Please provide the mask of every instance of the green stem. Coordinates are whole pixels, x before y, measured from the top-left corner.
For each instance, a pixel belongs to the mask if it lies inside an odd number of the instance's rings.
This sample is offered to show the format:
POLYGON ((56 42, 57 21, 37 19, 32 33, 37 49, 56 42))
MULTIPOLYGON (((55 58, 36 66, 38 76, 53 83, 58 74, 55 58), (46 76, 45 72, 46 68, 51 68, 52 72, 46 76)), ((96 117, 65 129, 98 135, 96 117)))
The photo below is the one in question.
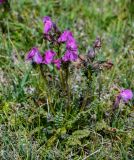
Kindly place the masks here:
POLYGON ((45 82, 46 87, 48 84, 46 77, 44 74, 43 67, 44 66, 40 65, 40 71, 43 78, 45 82))
POLYGON ((88 77, 87 84, 87 90, 85 92, 85 96, 81 106, 80 111, 84 110, 85 107, 87 103, 87 101, 89 98, 90 96, 90 101, 92 101, 91 96, 92 98, 92 80, 93 82, 92 75, 92 71, 89 70, 88 72, 88 76, 87 79, 88 77))
MULTIPOLYGON (((45 75, 44 74, 43 67, 44 66, 40 65, 40 71, 43 78, 45 82, 46 94, 49 106, 50 106, 51 102, 51 95, 50 97, 51 94, 50 89, 48 92, 48 82, 45 75)), ((55 112, 52 106, 50 108, 51 112, 55 115, 55 112)))
POLYGON ((70 92, 69 79, 69 64, 66 69, 66 87, 68 99, 68 104, 67 105, 68 111, 70 114, 71 109, 70 102, 70 92))
POLYGON ((63 70, 61 68, 60 73, 60 75, 61 87, 64 91, 65 89, 64 80, 63 76, 64 78, 63 74, 63 70))
POLYGON ((80 111, 83 111, 86 105, 88 97, 89 97, 89 93, 88 95, 87 91, 83 101, 81 106, 80 111))
POLYGON ((99 89, 99 100, 100 102, 101 92, 102 87, 101 78, 101 71, 98 76, 99 89))

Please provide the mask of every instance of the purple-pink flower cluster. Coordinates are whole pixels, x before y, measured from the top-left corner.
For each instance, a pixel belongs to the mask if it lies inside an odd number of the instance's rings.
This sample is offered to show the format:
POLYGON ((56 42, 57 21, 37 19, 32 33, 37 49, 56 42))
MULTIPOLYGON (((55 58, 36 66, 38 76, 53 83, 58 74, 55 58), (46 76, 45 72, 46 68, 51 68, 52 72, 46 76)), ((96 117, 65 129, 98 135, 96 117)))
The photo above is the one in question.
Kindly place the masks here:
POLYGON ((27 60, 34 62, 38 64, 51 64, 53 61, 54 57, 56 54, 54 51, 50 50, 45 51, 44 56, 42 56, 38 49, 39 48, 33 47, 28 53, 26 59, 27 60))
POLYGON ((72 33, 70 31, 66 30, 67 31, 64 31, 61 35, 58 40, 59 43, 66 43, 66 50, 65 54, 62 59, 64 62, 71 61, 76 61, 78 57, 78 50, 77 45, 72 33))
MULTIPOLYGON (((26 59, 34 62, 38 64, 56 64, 54 65, 58 68, 56 69, 60 69, 62 63, 70 62, 75 61, 77 60, 78 56, 78 49, 76 41, 73 36, 72 32, 68 30, 66 30, 62 33, 59 34, 58 29, 55 23, 53 23, 50 17, 47 16, 43 18, 44 28, 44 36, 46 36, 46 39, 50 41, 52 41, 53 40, 49 37, 53 37, 51 36, 55 34, 51 34, 51 32, 57 32, 59 35, 56 40, 56 43, 60 45, 63 43, 65 43, 66 47, 65 52, 63 56, 59 57, 59 55, 57 55, 55 51, 51 50, 49 50, 45 51, 44 56, 41 55, 38 49, 39 48, 34 47, 29 51, 26 59)), ((53 39, 55 39, 54 37, 53 39)))

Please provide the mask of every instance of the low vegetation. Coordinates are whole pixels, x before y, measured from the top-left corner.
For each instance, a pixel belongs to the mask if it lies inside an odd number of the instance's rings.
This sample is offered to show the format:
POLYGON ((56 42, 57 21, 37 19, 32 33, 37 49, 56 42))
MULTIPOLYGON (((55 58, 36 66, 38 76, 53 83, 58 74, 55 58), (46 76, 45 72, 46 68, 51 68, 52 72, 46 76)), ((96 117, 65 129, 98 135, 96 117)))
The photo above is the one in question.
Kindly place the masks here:
POLYGON ((0 159, 5 160, 73 160, 134 160, 134 98, 133 94, 134 88, 134 36, 133 27, 134 13, 132 0, 106 0, 100 1, 76 0, 48 0, 44 1, 30 0, 7 0, 1 0, 0 5, 0 105, 0 159))

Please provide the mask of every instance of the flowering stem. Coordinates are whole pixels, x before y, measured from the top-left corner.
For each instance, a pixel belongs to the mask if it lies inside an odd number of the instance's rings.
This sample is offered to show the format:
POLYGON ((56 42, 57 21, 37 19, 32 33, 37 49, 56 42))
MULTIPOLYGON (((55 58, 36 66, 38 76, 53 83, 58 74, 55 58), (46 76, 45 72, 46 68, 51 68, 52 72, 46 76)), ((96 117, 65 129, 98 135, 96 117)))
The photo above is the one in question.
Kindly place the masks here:
POLYGON ((45 75, 44 74, 43 67, 41 63, 40 67, 40 71, 42 76, 44 80, 46 85, 47 85, 47 80, 45 75))
POLYGON ((98 94, 99 96, 99 100, 100 102, 101 94, 102 85, 101 78, 101 71, 98 76, 99 89, 98 93, 99 92, 98 94))
MULTIPOLYGON (((63 70, 61 68, 60 71, 60 79, 61 83, 61 87, 64 91, 65 84, 64 86, 64 80, 63 76, 64 78, 63 74, 63 70)), ((60 43, 58 43, 58 47, 57 51, 58 49, 57 54, 59 58, 60 56, 60 43)))
POLYGON ((83 101, 81 106, 80 111, 83 111, 86 105, 89 94, 87 93, 86 93, 83 101))
MULTIPOLYGON (((40 71, 43 78, 45 82, 46 93, 47 99, 49 105, 49 107, 51 103, 51 95, 50 97, 51 94, 49 90, 48 92, 48 83, 46 77, 46 75, 44 75, 43 67, 44 66, 40 65, 40 71), (50 93, 50 94, 49 95, 49 93, 50 93)), ((50 107, 51 113, 52 112, 54 115, 55 113, 55 112, 53 108, 54 107, 50 107)))
POLYGON ((61 84, 62 89, 64 90, 64 85, 63 72, 61 68, 60 72, 60 76, 61 84))
POLYGON ((68 99, 68 105, 67 103, 68 112, 72 111, 71 110, 70 105, 70 93, 69 80, 69 64, 66 69, 66 88, 68 99))
MULTIPOLYGON (((84 110, 85 107, 87 103, 87 101, 89 98, 90 97, 92 96, 92 80, 93 82, 92 75, 92 71, 90 70, 88 70, 88 74, 87 79, 88 77, 87 82, 87 90, 85 92, 85 96, 83 102, 81 106, 81 110, 80 108, 81 111, 84 110)), ((91 103, 92 99, 90 99, 90 101, 91 103)))

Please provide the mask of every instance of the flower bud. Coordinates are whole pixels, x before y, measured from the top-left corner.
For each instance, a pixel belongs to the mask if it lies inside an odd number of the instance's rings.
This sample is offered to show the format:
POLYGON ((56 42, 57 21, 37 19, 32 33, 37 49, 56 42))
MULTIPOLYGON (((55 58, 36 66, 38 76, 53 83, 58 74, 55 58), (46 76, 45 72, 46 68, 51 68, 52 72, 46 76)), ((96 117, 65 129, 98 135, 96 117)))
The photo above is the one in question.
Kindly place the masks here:
POLYGON ((93 45, 94 48, 100 48, 101 46, 101 41, 100 37, 97 37, 93 45))
POLYGON ((88 58, 91 59, 95 58, 95 54, 96 56, 94 48, 90 48, 87 55, 88 58))

